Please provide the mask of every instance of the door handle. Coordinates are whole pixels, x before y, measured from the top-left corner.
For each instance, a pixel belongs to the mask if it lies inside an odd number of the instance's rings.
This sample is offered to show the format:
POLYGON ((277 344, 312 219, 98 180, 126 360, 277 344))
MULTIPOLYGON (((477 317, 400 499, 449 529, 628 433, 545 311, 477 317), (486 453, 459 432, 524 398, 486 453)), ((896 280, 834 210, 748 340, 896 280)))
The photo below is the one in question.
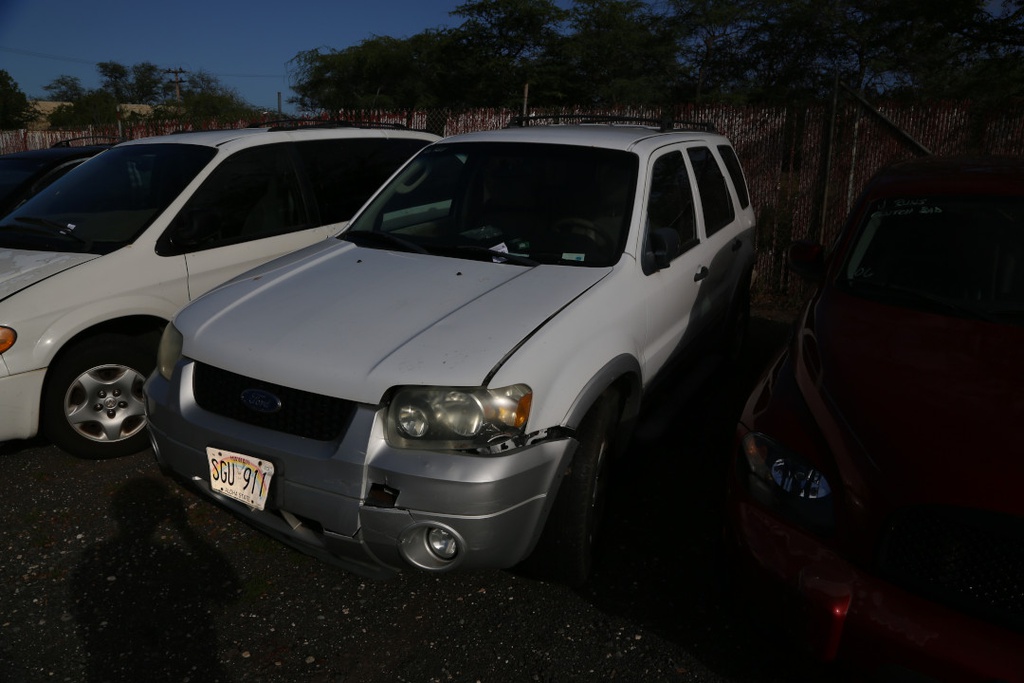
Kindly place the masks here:
POLYGON ((738 251, 742 245, 742 241, 740 238, 736 238, 731 244, 731 250, 734 252, 738 251))
POLYGON ((702 280, 707 277, 709 273, 709 269, 702 265, 694 276, 694 281, 697 282, 702 280))

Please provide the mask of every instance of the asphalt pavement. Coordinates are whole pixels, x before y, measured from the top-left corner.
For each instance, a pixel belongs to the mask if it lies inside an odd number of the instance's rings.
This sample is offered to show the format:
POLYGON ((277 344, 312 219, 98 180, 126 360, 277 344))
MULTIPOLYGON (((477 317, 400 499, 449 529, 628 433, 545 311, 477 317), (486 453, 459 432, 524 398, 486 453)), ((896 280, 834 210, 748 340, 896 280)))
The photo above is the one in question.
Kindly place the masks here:
POLYGON ((504 570, 432 575, 408 571, 386 582, 364 579, 296 552, 266 537, 160 474, 150 451, 111 461, 77 460, 41 440, 0 444, 3 495, 0 511, 0 683, 132 681, 374 683, 378 682, 663 681, 754 683, 834 680, 831 673, 807 662, 772 631, 770 614, 754 619, 734 599, 721 549, 723 481, 735 419, 747 392, 784 339, 789 325, 784 315, 755 315, 747 348, 738 367, 688 372, 658 394, 647 408, 624 461, 616 465, 608 516, 591 583, 581 592, 504 570))

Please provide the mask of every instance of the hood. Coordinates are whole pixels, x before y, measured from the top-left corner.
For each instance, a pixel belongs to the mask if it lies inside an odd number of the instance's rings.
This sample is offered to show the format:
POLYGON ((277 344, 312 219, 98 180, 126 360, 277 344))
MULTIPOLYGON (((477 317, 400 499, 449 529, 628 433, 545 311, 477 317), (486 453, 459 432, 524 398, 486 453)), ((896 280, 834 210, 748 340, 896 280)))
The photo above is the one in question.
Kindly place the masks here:
POLYGON ((1019 482, 1024 478, 1024 461, 1011 446, 1024 413, 1024 358, 1019 351, 1024 343, 1024 328, 924 312, 861 299, 833 289, 811 311, 797 335, 802 394, 818 417, 847 487, 860 498, 886 498, 877 514, 903 505, 937 503, 989 509, 1024 514, 1019 482))
POLYGON ((97 258, 97 254, 0 249, 0 301, 23 289, 65 270, 97 258))
POLYGON ((356 247, 346 242, 331 241, 327 246, 310 249, 300 258, 286 257, 208 294, 184 309, 175 322, 184 335, 184 355, 237 373, 312 392, 375 405, 389 388, 401 384, 480 386, 511 350, 569 302, 603 278, 611 269, 558 266, 526 267, 356 247))

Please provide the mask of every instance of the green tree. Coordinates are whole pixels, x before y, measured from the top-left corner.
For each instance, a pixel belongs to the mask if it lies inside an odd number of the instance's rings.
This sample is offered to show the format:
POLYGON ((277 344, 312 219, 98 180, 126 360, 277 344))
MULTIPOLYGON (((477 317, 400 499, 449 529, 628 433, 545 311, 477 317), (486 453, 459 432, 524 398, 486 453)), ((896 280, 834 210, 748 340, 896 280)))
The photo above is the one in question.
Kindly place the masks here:
POLYGON ((159 118, 181 118, 228 121, 236 121, 241 119, 254 118, 258 113, 257 109, 243 100, 235 91, 222 85, 216 77, 204 71, 190 72, 180 84, 181 101, 179 103, 174 96, 167 96, 161 105, 156 108, 153 114, 159 118))
POLYGON ((61 75, 48 84, 43 86, 43 90, 48 93, 50 101, 65 102, 73 102, 79 99, 86 94, 87 90, 83 87, 79 78, 67 75, 61 75))
POLYGON ((59 128, 72 128, 93 125, 102 125, 115 123, 118 118, 118 102, 111 93, 101 90, 92 90, 69 104, 62 105, 49 115, 49 119, 51 126, 59 128))
POLYGON ((438 66, 443 64, 442 51, 451 45, 447 33, 428 31, 406 39, 375 37, 341 51, 317 49, 300 53, 292 60, 294 98, 289 99, 303 110, 313 112, 336 112, 343 109, 376 108, 407 108, 437 106, 442 103, 438 98, 438 66))
POLYGON ((628 104, 635 105, 666 104, 675 99, 680 80, 680 72, 676 57, 675 35, 671 25, 641 0, 576 0, 570 14, 568 34, 563 38, 558 48, 557 60, 564 65, 563 82, 568 103, 596 105, 628 104))
POLYGON ((0 69, 0 130, 17 129, 22 128, 35 117, 33 108, 25 95, 7 71, 0 69))
POLYGON ((113 61, 96 64, 102 80, 100 89, 108 91, 119 103, 155 105, 167 99, 173 92, 173 84, 169 83, 164 71, 151 62, 142 62, 129 67, 113 61))
POLYGON ((557 76, 553 82, 550 56, 559 48, 562 27, 569 14, 550 0, 473 0, 459 5, 451 12, 452 16, 461 17, 464 22, 451 33, 455 42, 449 52, 449 60, 440 66, 450 74, 446 91, 454 96, 459 104, 482 106, 513 106, 519 103, 525 85, 531 82, 531 93, 540 99, 557 98, 561 87, 557 76))
POLYGON ((690 78, 692 99, 699 102, 706 98, 721 99, 728 98, 743 81, 744 65, 739 57, 744 51, 744 42, 751 27, 752 9, 749 2, 713 0, 669 0, 670 17, 676 31, 680 66, 690 78))

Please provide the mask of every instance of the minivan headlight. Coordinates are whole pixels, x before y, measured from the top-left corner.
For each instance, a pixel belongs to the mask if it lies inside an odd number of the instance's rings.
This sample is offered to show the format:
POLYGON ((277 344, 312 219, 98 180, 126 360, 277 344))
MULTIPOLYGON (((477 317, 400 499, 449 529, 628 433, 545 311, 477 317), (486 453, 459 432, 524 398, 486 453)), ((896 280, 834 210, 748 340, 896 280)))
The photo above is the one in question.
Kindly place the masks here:
POLYGON ((400 387, 395 390, 387 408, 386 435, 390 445, 405 448, 469 449, 482 447, 523 436, 532 401, 532 392, 527 385, 518 384, 502 388, 415 386, 400 387))
POLYGON ((157 368, 161 376, 170 381, 175 366, 181 357, 183 342, 183 336, 172 323, 168 323, 163 332, 158 349, 157 358, 157 368))

